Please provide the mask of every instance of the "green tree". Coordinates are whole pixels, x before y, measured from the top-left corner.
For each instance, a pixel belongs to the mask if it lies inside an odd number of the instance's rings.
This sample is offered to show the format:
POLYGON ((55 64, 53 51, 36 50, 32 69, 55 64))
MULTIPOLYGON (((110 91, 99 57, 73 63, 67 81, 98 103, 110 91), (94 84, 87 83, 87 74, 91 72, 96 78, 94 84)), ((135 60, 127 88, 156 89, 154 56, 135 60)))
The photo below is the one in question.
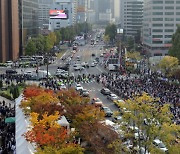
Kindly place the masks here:
POLYGON ((115 39, 117 34, 117 28, 115 24, 111 24, 107 26, 105 30, 105 35, 108 35, 110 39, 111 42, 114 42, 115 39))
POLYGON ((140 52, 127 52, 127 56, 126 54, 127 58, 129 58, 135 60, 141 60, 142 58, 140 54, 140 52))
POLYGON ((43 52, 44 50, 44 46, 45 46, 44 42, 45 42, 44 38, 46 38, 42 35, 37 35, 39 36, 35 39, 36 43, 35 41, 36 47, 38 52, 43 52))
POLYGON ((176 32, 172 37, 172 46, 169 50, 169 55, 172 56, 177 57, 180 61, 180 25, 178 25, 176 32))
POLYGON ((45 36, 45 47, 44 48, 46 52, 49 52, 54 46, 56 42, 56 37, 55 33, 51 32, 48 36, 45 36))
POLYGON ((55 32, 56 36, 56 44, 59 45, 59 43, 62 39, 62 34, 61 36, 60 30, 59 30, 55 32))
POLYGON ((124 137, 124 140, 130 140, 132 144, 132 149, 128 149, 130 153, 131 152, 137 152, 139 146, 140 147, 144 147, 147 152, 154 153, 155 150, 157 154, 159 150, 159 149, 155 147, 152 143, 153 143, 153 140, 157 138, 163 141, 163 142, 169 150, 169 152, 171 152, 170 150, 177 146, 176 140, 180 134, 180 127, 177 125, 173 124, 171 120, 172 116, 172 115, 169 109, 169 105, 168 104, 160 105, 158 101, 158 99, 156 99, 144 93, 142 96, 136 96, 133 98, 128 100, 127 99, 125 103, 119 103, 119 107, 121 108, 123 114, 123 118, 124 122, 122 124, 121 122, 121 127, 122 133, 124 137))
POLYGON ((25 51, 26 55, 34 55, 35 54, 37 50, 35 40, 34 39, 30 39, 27 44, 25 48, 25 51))
POLYGON ((135 42, 133 37, 128 37, 127 40, 127 46, 128 46, 127 50, 130 51, 133 49, 135 49, 135 42))
POLYGON ((177 68, 179 62, 177 58, 169 56, 166 56, 160 61, 159 66, 160 68, 166 75, 171 76, 172 75, 172 71, 176 68, 177 68))

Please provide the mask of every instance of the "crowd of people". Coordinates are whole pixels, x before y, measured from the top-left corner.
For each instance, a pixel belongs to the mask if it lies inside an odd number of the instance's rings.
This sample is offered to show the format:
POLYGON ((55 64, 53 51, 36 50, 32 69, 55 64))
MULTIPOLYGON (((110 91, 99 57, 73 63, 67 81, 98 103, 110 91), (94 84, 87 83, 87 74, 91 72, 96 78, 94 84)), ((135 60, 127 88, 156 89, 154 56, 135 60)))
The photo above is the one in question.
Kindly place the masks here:
POLYGON ((42 81, 39 83, 39 86, 44 86, 42 87, 49 88, 55 90, 60 90, 62 87, 62 85, 69 86, 67 87, 71 87, 76 83, 90 83, 97 80, 99 77, 99 75, 95 75, 87 74, 89 75, 83 74, 81 75, 76 76, 72 76, 69 78, 54 78, 47 81, 48 80, 42 81))
POLYGON ((10 104, 12 103, 7 104, 3 99, 2 103, 0 100, 0 154, 14 154, 15 152, 16 147, 15 136, 15 122, 13 121, 6 121, 6 118, 13 117, 15 117, 15 107, 10 104))
POLYGON ((116 75, 112 73, 107 73, 109 74, 102 74, 100 77, 100 82, 102 83, 111 90, 115 93, 121 98, 125 100, 131 98, 135 95, 140 95, 144 92, 148 93, 150 95, 155 98, 159 98, 159 104, 162 105, 166 103, 170 103, 171 105, 170 109, 172 112, 174 116, 174 117, 173 121, 180 125, 180 86, 175 84, 171 83, 165 79, 159 77, 155 74, 150 75, 146 76, 146 75, 133 78, 128 77, 123 77, 116 74, 116 75))

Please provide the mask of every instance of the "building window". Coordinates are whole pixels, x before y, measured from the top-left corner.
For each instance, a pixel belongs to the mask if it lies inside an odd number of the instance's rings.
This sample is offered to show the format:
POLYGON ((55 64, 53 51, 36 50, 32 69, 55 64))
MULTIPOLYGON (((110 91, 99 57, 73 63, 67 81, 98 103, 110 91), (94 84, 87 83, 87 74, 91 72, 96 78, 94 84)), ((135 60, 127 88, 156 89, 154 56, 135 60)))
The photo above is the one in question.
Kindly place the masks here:
POLYGON ((165 6, 165 10, 173 10, 175 8, 172 6, 165 6))
POLYGON ((163 4, 163 1, 153 1, 153 4, 163 4))
POLYGON ((171 40, 165 40, 164 43, 167 44, 171 44, 171 40))
POLYGON ((153 35, 152 38, 163 38, 163 35, 153 35))
POLYGON ((153 9, 156 10, 162 10, 163 8, 163 6, 153 6, 153 9))
POLYGON ((152 41, 153 44, 162 44, 164 42, 160 41, 152 41))
POLYGON ((179 10, 180 8, 180 6, 176 6, 176 9, 179 10))
POLYGON ((152 32, 163 32, 163 29, 153 29, 152 32))
POLYGON ((176 21, 180 21, 180 18, 176 18, 176 21))
POLYGON ((174 21, 174 18, 165 18, 165 21, 174 21))
POLYGON ((153 27, 163 27, 163 24, 153 24, 153 27))
POLYGON ((165 12, 165 15, 174 15, 174 12, 165 12))
POLYGON ((165 38, 172 38, 172 35, 165 35, 165 38))
POLYGON ((153 18, 153 21, 163 21, 163 18, 153 18))
POLYGON ((174 32, 174 30, 172 29, 165 29, 165 32, 174 32))
POLYGON ((180 15, 180 12, 176 12, 176 15, 180 15))
POLYGON ((174 4, 174 1, 170 0, 172 1, 165 1, 165 4, 174 4))
POLYGON ((163 15, 163 12, 153 12, 153 15, 163 15))
POLYGON ((174 27, 174 24, 165 24, 165 27, 174 27))

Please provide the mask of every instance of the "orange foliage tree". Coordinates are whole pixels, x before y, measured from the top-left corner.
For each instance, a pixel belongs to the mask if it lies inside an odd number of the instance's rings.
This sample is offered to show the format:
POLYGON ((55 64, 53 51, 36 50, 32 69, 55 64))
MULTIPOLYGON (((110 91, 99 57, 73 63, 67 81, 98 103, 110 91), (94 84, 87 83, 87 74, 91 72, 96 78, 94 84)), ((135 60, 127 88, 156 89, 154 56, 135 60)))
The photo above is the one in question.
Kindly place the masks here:
POLYGON ((31 113, 31 117, 30 120, 33 128, 26 133, 24 135, 27 141, 31 142, 32 143, 36 143, 37 146, 43 148, 41 147, 47 146, 51 146, 58 147, 65 143, 66 139, 68 138, 67 131, 66 129, 62 127, 57 123, 58 119, 60 116, 59 112, 56 112, 55 114, 47 116, 49 115, 47 113, 43 114, 43 116, 42 120, 38 120, 39 114, 35 113, 31 113))
POLYGON ((62 90, 57 93, 59 94, 57 94, 61 104, 63 104, 65 106, 69 106, 81 104, 87 104, 89 102, 89 98, 85 98, 79 95, 79 93, 78 93, 73 89, 72 88, 68 90, 62 90))
POLYGON ((60 111, 58 112, 63 113, 63 109, 64 110, 56 95, 56 94, 51 91, 42 89, 37 87, 37 89, 34 87, 30 87, 26 89, 24 93, 25 97, 27 97, 27 99, 23 100, 21 104, 21 106, 26 114, 31 114, 29 113, 34 112, 39 113, 39 118, 41 118, 44 113, 47 112, 49 116, 50 115, 55 113, 55 111, 60 111), (32 93, 30 92, 32 89, 32 93))

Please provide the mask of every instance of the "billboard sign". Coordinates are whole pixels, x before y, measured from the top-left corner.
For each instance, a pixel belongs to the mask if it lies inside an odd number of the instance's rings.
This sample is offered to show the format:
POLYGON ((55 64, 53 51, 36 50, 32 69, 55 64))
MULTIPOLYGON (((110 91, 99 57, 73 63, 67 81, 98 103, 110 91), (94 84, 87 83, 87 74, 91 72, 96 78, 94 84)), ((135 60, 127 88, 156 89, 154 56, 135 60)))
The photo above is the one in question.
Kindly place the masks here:
POLYGON ((50 19, 68 19, 68 10, 51 10, 49 11, 50 19))

